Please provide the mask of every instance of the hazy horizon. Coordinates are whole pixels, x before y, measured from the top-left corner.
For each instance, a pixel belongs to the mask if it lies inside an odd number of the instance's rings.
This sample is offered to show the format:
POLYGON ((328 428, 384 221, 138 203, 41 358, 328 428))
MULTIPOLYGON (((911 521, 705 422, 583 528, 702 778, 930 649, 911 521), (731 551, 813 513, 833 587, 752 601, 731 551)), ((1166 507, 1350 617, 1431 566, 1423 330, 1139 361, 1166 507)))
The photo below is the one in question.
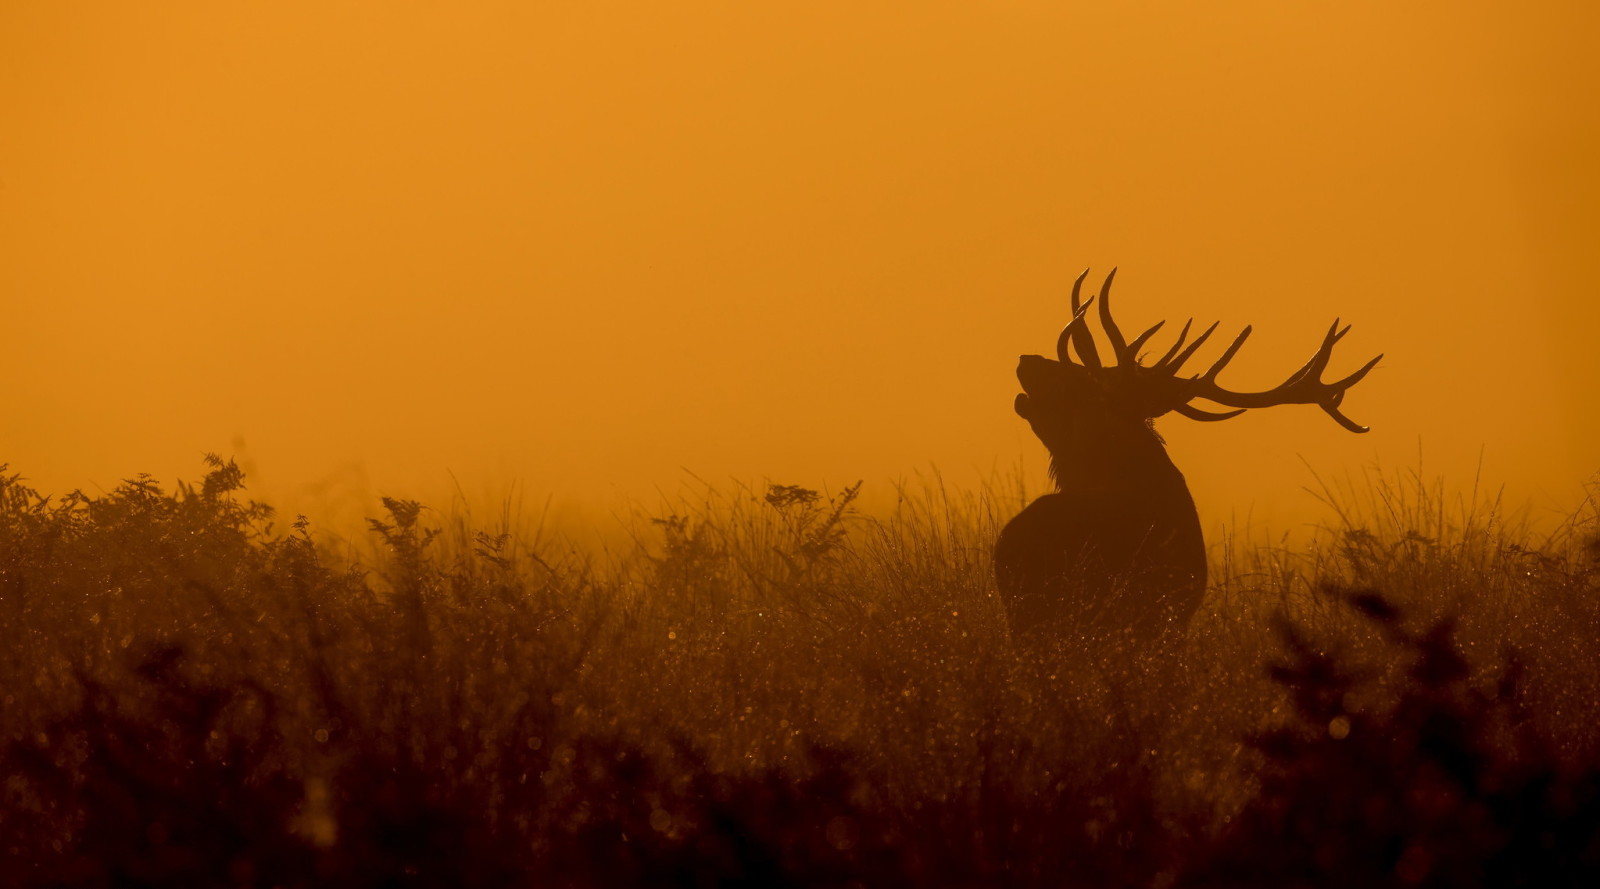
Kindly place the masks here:
POLYGON ((11 4, 0 15, 0 104, 12 125, 0 142, 0 284, 9 337, 0 361, 10 413, 0 435, 0 459, 44 491, 107 489, 137 473, 196 480, 204 451, 240 457, 253 494, 291 513, 329 502, 368 516, 379 493, 436 501, 455 485, 488 505, 516 485, 531 502, 600 515, 696 476, 838 488, 865 478, 869 504, 896 479, 937 470, 957 488, 1018 465, 1042 489, 1044 452, 1011 408, 1018 354, 1051 352, 1077 272, 1118 267, 1118 313, 1127 328, 1221 320, 1218 338, 1254 325, 1226 380, 1239 388, 1269 386, 1300 365, 1335 316, 1355 326, 1335 353, 1332 373, 1387 355, 1344 405, 1372 433, 1352 436, 1311 407, 1269 408, 1214 426, 1168 416, 1157 423, 1210 528, 1254 516, 1271 529, 1322 520, 1307 466, 1326 476, 1415 468, 1469 490, 1481 461, 1484 486, 1547 517, 1571 506, 1600 469, 1599 355, 1600 269, 1600 125, 1591 113, 1600 84, 1585 41, 1600 14, 1587 5, 1426 7, 1362 2, 1325 10, 1254 2, 1212 6, 1007 3, 1004 7, 778 4, 384 6, 380 18, 345 4, 96 8, 11 4))

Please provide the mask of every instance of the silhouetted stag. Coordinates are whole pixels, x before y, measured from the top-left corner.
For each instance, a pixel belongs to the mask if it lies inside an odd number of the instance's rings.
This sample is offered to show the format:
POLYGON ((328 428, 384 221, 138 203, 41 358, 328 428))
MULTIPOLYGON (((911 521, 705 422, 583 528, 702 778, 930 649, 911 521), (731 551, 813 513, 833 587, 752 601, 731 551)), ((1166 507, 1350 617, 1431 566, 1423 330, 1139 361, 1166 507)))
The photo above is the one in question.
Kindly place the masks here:
POLYGON ((1023 390, 1014 405, 1050 453, 1050 471, 1059 491, 1039 497, 1004 527, 995 546, 995 571, 1015 634, 1053 639, 1071 628, 1092 635, 1125 632, 1146 640, 1168 629, 1183 629, 1202 599, 1207 579, 1206 551, 1194 503, 1182 476, 1165 451, 1152 420, 1170 411, 1195 420, 1219 422, 1251 409, 1287 404, 1317 404, 1344 428, 1357 433, 1368 431, 1339 412, 1344 394, 1376 365, 1381 355, 1335 383, 1320 380, 1336 343, 1349 331, 1335 321, 1315 354, 1280 386, 1261 392, 1238 392, 1223 388, 1216 380, 1252 331, 1248 325, 1205 373, 1180 378, 1179 370, 1218 327, 1214 324, 1185 345, 1193 321, 1186 322, 1175 343, 1154 363, 1140 364, 1139 351, 1166 322, 1159 322, 1128 342, 1112 319, 1109 299, 1115 268, 1099 294, 1099 317, 1112 353, 1110 365, 1103 364, 1085 318, 1095 297, 1083 303, 1080 296, 1086 270, 1072 290, 1072 318, 1058 337, 1056 360, 1024 354, 1016 371, 1023 390), (1219 413, 1190 406, 1196 398, 1236 409, 1219 413))

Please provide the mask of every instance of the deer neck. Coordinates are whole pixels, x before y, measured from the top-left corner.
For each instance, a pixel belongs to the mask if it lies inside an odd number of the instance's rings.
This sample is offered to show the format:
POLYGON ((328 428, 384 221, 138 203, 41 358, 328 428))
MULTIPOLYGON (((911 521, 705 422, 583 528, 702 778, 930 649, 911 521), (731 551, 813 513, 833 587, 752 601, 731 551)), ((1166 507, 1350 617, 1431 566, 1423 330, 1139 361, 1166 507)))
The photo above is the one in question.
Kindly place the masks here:
POLYGON ((1050 471, 1061 493, 1095 497, 1113 497, 1142 496, 1153 489, 1167 488, 1175 484, 1186 492, 1183 476, 1167 454, 1160 437, 1148 423, 1115 429, 1111 435, 1105 429, 1073 436, 1051 451, 1050 471))

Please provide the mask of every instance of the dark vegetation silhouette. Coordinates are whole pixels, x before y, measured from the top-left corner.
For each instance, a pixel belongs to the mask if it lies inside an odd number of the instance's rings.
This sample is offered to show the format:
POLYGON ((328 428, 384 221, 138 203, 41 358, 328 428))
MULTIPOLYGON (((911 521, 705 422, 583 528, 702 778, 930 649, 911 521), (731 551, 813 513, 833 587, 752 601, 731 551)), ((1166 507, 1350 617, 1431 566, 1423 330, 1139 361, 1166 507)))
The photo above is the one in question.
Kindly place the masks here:
POLYGON ((1252 331, 1248 325, 1206 372, 1184 378, 1178 372, 1218 326, 1214 323, 1185 346, 1193 320, 1186 322, 1175 343, 1154 363, 1142 364, 1140 350, 1166 323, 1159 322, 1128 342, 1114 321, 1109 303, 1115 268, 1098 294, 1100 320, 1111 349, 1110 363, 1103 363, 1086 319, 1093 297, 1084 302, 1080 294, 1088 269, 1074 282, 1071 299, 1072 318, 1058 337, 1056 359, 1024 354, 1016 372, 1024 391, 1015 398, 1015 409, 1047 448, 1056 492, 1039 497, 1005 526, 995 545, 995 572, 1015 633, 1049 642, 1070 635, 1126 634, 1143 642, 1170 630, 1182 631, 1205 594, 1207 578, 1206 549, 1193 499, 1152 422, 1170 411, 1202 422, 1226 420, 1251 408, 1314 403, 1350 432, 1366 432, 1338 410, 1345 393, 1377 364, 1381 355, 1335 383, 1321 381, 1335 344, 1349 331, 1335 322, 1311 359, 1279 386, 1260 392, 1237 392, 1222 387, 1216 380, 1252 331), (1190 405, 1200 398, 1236 409, 1217 414, 1190 405))
POLYGON ((444 517, 408 500, 385 499, 364 554, 355 541, 315 537, 304 519, 278 532, 267 507, 243 499, 238 467, 214 458, 204 481, 169 492, 143 476, 102 495, 43 496, 0 471, 0 885, 24 887, 935 886, 1593 886, 1600 877, 1600 553, 1593 501, 1554 537, 1534 538, 1492 509, 1447 510, 1442 490, 1379 479, 1350 497, 1324 489, 1339 523, 1305 551, 1243 550, 1219 563, 1218 606, 1197 619, 1174 683, 1150 695, 1106 665, 1013 646, 993 587, 988 545, 1005 511, 988 495, 906 486, 894 512, 869 517, 854 510, 859 485, 830 496, 787 484, 688 494, 637 523, 638 549, 611 561, 505 519, 481 524, 464 508, 444 517))

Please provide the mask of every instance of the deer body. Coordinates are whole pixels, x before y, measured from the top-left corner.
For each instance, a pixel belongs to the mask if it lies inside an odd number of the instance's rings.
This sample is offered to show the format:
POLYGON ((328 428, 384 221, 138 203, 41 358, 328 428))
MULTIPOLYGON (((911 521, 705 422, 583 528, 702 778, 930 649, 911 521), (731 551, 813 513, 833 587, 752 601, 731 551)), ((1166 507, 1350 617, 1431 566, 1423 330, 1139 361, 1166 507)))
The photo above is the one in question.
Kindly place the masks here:
POLYGON ((1126 629, 1141 637, 1156 635, 1165 627, 1183 625, 1199 605, 1207 579, 1206 552, 1196 509, 1183 477, 1152 430, 1145 427, 1129 433, 1131 448, 1102 460, 1053 459, 1059 491, 1038 498, 1006 525, 995 545, 995 571, 1015 633, 1056 638, 1075 628, 1097 636, 1126 629))
POLYGON ((1100 316, 1115 362, 1105 367, 1084 320, 1090 303, 1080 302, 1081 275, 1072 293, 1073 318, 1058 338, 1056 360, 1030 354, 1021 358, 1016 372, 1023 389, 1014 406, 1048 450, 1057 492, 1040 497, 1007 524, 996 542, 993 564, 1014 635, 1050 639, 1073 629, 1094 637, 1128 633, 1140 641, 1183 628, 1202 600, 1207 579, 1206 552, 1196 510, 1182 474, 1172 462, 1152 424, 1155 417, 1171 411, 1196 420, 1224 420, 1256 407, 1314 402, 1348 430, 1367 431, 1338 412, 1345 390, 1367 374, 1382 355, 1337 383, 1320 381, 1335 342, 1347 332, 1334 323, 1317 354, 1283 384, 1265 392, 1236 392, 1222 388, 1215 380, 1251 332, 1248 326, 1206 373, 1182 379, 1177 371, 1216 328, 1214 324, 1183 349, 1189 323, 1163 357, 1148 366, 1139 362, 1139 348, 1163 325, 1158 323, 1128 343, 1111 318, 1108 297, 1115 270, 1099 295, 1100 316), (1236 409, 1216 414, 1188 405, 1196 397, 1236 409))

